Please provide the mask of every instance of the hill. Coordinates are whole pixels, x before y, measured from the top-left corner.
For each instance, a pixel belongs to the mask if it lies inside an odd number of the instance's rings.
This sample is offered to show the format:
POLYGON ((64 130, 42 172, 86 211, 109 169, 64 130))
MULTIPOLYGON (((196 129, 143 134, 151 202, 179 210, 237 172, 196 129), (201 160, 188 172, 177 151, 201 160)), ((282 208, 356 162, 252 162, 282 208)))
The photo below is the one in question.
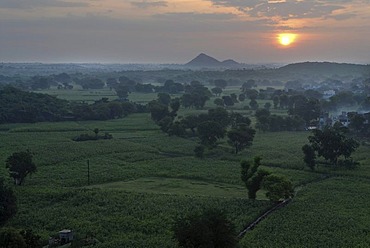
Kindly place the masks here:
POLYGON ((185 66, 192 67, 217 67, 224 68, 237 67, 241 65, 237 62, 231 59, 230 59, 223 61, 222 62, 210 56, 203 53, 202 53, 187 63, 186 62, 185 66))
POLYGON ((346 74, 351 75, 355 74, 370 75, 370 65, 351 64, 347 63, 322 62, 303 62, 301 63, 296 63, 287 65, 279 68, 278 71, 283 72, 293 72, 297 74, 307 74, 311 75, 315 74, 326 75, 341 75, 346 74))

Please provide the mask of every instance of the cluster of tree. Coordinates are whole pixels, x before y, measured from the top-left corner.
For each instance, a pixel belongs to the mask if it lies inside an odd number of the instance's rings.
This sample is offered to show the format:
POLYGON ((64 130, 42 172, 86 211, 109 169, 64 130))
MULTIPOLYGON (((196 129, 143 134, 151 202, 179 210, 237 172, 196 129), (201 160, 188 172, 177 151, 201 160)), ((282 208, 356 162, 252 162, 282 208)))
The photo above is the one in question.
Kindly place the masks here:
POLYGON ((239 96, 239 100, 238 97, 235 93, 233 93, 229 95, 225 95, 220 98, 216 98, 214 101, 214 104, 218 106, 227 107, 232 106, 240 101, 244 101, 245 100, 245 96, 244 98, 240 98, 240 94, 239 96))
POLYGON ((176 220, 173 227, 174 237, 178 242, 179 247, 191 248, 198 247, 227 248, 237 247, 238 240, 235 228, 232 222, 228 220, 224 212, 214 209, 208 209, 201 213, 191 213, 176 220))
POLYGON ((71 112, 74 119, 79 120, 106 120, 119 118, 124 117, 130 114, 135 113, 140 113, 147 112, 146 106, 138 104, 133 102, 123 101, 124 102, 118 101, 108 101, 108 98, 103 98, 100 100, 96 101, 92 104, 80 103, 75 103, 71 104, 71 112))
POLYGON ((304 130, 305 128, 305 120, 299 116, 297 115, 290 116, 286 116, 286 117, 273 114, 271 114, 269 110, 264 108, 265 109, 260 109, 256 110, 255 114, 256 120, 257 118, 256 128, 263 131, 270 131, 274 132, 281 131, 295 131, 304 130))
POLYGON ((166 93, 158 93, 158 99, 152 101, 148 103, 148 108, 151 114, 151 119, 157 123, 160 127, 162 131, 167 133, 170 135, 176 135, 181 136, 184 134, 184 130, 180 129, 179 123, 175 119, 176 115, 177 117, 177 112, 180 107, 180 98, 171 99, 170 95, 166 93))
POLYGON ((10 86, 7 86, 0 90, 0 123, 27 123, 49 121, 80 120, 105 120, 123 117, 136 112, 147 112, 146 107, 142 105, 130 102, 108 101, 108 99, 104 98, 90 105, 85 103, 71 103, 65 100, 62 100, 50 95, 23 91, 10 86))
POLYGON ((192 107, 199 109, 203 108, 207 100, 208 101, 212 95, 208 88, 201 84, 201 83, 197 81, 193 81, 189 84, 184 86, 184 91, 186 92, 182 95, 181 100, 181 105, 185 108, 194 108, 192 107))
POLYGON ((3 178, 0 178, 0 226, 4 225, 8 220, 15 216, 16 212, 17 212, 16 197, 12 189, 7 185, 6 184, 3 178))
POLYGON ((95 135, 92 135, 85 133, 75 137, 71 140, 76 141, 86 141, 91 140, 108 139, 112 139, 113 137, 112 135, 107 132, 104 133, 104 135, 99 135, 100 130, 97 128, 96 128, 92 131, 94 131, 95 135))
POLYGON ((336 126, 332 127, 327 126, 322 130, 317 129, 313 131, 313 135, 309 136, 308 139, 310 144, 305 144, 302 148, 304 155, 304 161, 307 166, 314 170, 317 164, 316 157, 322 157, 330 164, 334 166, 341 166, 349 168, 353 168, 359 164, 351 159, 351 154, 358 148, 359 144, 355 139, 346 136, 348 129, 341 127, 336 126))
MULTIPOLYGON (((251 145, 255 134, 255 130, 249 126, 251 122, 249 118, 245 117, 238 113, 230 113, 223 108, 219 107, 214 109, 210 109, 207 114, 191 115, 181 118, 176 118, 180 103, 178 98, 172 99, 168 94, 160 93, 157 100, 155 100, 149 103, 149 111, 150 109, 152 119, 159 125, 162 131, 167 133, 170 135, 175 135, 184 137, 189 136, 198 136, 202 145, 209 147, 214 147, 219 139, 224 138, 225 134, 227 135, 229 144, 235 148, 235 154, 242 150, 251 145)), ((200 158, 204 149, 198 148, 196 152, 200 158)))
POLYGON ((267 171, 259 168, 261 164, 261 157, 255 157, 253 163, 245 160, 241 161, 241 179, 245 184, 248 191, 248 199, 256 199, 256 192, 262 188, 266 190, 266 196, 272 201, 278 201, 294 197, 294 192, 292 183, 288 180, 280 176, 274 175, 267 171))
MULTIPOLYGON (((73 85, 72 84, 74 80, 69 74, 65 73, 61 73, 59 74, 47 76, 33 76, 28 79, 24 80, 25 79, 18 79, 13 82, 12 85, 18 88, 25 90, 44 90, 48 89, 52 86, 57 86, 59 90, 60 89, 73 89, 73 85)), ((12 81, 10 80, 9 79, 8 83, 12 81)))
POLYGON ((105 82, 101 79, 94 77, 84 77, 82 78, 77 78, 75 79, 75 83, 81 85, 83 89, 101 89, 105 86, 105 82))
POLYGON ((0 229, 0 243, 1 247, 8 248, 39 248, 43 247, 41 241, 41 237, 33 232, 33 231, 29 229, 25 230, 20 230, 12 228, 2 228, 4 229, 0 229))
POLYGON ((6 86, 0 90, 0 123, 12 123, 27 122, 50 121, 59 121, 63 119, 63 116, 67 115, 69 111, 68 105, 68 101, 62 100, 52 96, 44 94, 32 93, 23 91, 10 86, 6 86))
POLYGON ((348 113, 348 115, 350 122, 348 126, 350 132, 360 138, 370 138, 370 112, 363 114, 361 114, 353 112, 354 113, 348 113))

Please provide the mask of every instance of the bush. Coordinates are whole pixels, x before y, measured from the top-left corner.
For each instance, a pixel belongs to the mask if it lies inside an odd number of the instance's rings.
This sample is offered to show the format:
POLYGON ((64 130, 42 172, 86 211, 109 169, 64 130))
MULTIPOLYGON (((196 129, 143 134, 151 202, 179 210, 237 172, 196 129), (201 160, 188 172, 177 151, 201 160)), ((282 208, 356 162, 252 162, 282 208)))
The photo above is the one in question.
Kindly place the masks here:
POLYGON ((202 247, 225 248, 237 247, 237 237, 234 226, 232 224, 226 217, 224 213, 219 210, 210 209, 201 214, 197 213, 188 215, 177 220, 174 227, 174 235, 179 244, 180 247, 202 247))
POLYGON ((205 147, 203 145, 200 145, 196 146, 194 150, 195 156, 196 157, 201 158, 205 157, 204 156, 205 147))
POLYGON ((96 135, 91 135, 84 133, 86 134, 80 134, 80 135, 73 138, 72 140, 77 142, 84 141, 92 140, 107 139, 112 139, 113 137, 112 135, 107 132, 104 132, 106 133, 102 136, 96 135))

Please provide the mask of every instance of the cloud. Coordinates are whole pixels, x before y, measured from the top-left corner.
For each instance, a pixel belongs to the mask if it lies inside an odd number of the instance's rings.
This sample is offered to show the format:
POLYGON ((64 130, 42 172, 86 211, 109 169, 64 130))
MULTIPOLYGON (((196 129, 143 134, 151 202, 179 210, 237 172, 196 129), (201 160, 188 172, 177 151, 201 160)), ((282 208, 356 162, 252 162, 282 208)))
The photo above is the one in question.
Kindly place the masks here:
POLYGON ((356 14, 350 13, 346 14, 341 14, 329 16, 328 15, 328 19, 334 19, 338 21, 346 20, 352 18, 356 16, 356 14))
POLYGON ((174 19, 186 21, 186 20, 190 21, 203 20, 203 21, 208 20, 208 21, 212 20, 216 21, 218 20, 222 21, 229 20, 233 19, 237 17, 237 15, 230 13, 205 13, 185 12, 174 12, 176 13, 171 13, 159 14, 152 16, 159 19, 170 19, 174 20, 174 19))
POLYGON ((138 8, 147 9, 145 8, 162 7, 167 7, 167 2, 165 1, 151 1, 149 2, 145 0, 141 1, 139 1, 131 2, 132 5, 138 8))
POLYGON ((250 1, 234 0, 210 0, 214 3, 212 4, 230 7, 234 7, 242 11, 251 16, 256 17, 277 17, 285 20, 288 19, 316 18, 327 17, 336 10, 343 9, 345 8, 340 4, 349 0, 335 1, 337 2, 329 1, 322 1, 314 0, 310 1, 294 0, 272 0, 268 1, 264 0, 254 0, 250 1))
POLYGON ((65 8, 74 7, 88 7, 89 5, 88 3, 82 2, 70 2, 59 0, 49 1, 51 0, 1 0, 0 3, 0 8, 9 9, 27 9, 51 7, 67 7, 65 8))

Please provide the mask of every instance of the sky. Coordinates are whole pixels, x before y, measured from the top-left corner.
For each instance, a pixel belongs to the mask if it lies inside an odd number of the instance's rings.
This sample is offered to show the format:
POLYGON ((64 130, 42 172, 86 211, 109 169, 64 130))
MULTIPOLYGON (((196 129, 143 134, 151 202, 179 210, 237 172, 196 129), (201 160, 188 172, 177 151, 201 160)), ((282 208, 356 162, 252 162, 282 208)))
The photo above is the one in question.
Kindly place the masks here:
POLYGON ((213 0, 0 0, 0 62, 43 62, 48 63, 81 62, 104 63, 186 63, 200 53, 205 53, 220 60, 231 59, 248 64, 265 63, 286 63, 310 61, 325 61, 370 64, 370 0, 213 0), (288 46, 279 44, 278 38, 283 33, 294 34, 294 39, 288 46))

